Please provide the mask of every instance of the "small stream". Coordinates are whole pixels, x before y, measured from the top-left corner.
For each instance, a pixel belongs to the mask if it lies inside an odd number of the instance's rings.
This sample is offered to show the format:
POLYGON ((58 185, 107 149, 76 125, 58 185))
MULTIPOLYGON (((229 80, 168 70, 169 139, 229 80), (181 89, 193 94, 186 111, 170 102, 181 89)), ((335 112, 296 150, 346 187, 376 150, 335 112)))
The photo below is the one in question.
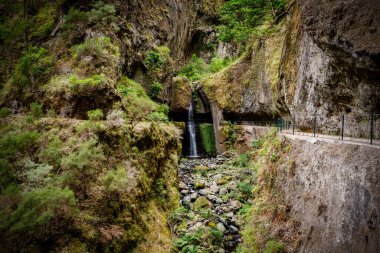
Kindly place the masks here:
POLYGON ((241 173, 240 169, 229 167, 225 164, 231 159, 221 156, 215 158, 199 159, 188 159, 181 162, 179 166, 179 188, 180 192, 181 206, 188 210, 186 214, 182 216, 183 220, 181 224, 176 225, 173 229, 177 237, 180 238, 200 230, 205 237, 199 244, 193 246, 206 252, 215 252, 220 253, 233 252, 240 240, 239 232, 241 225, 239 222, 237 213, 242 206, 242 203, 234 198, 234 195, 237 190, 237 184, 235 179, 241 173), (211 231, 219 236, 218 240, 209 240, 207 234, 211 231))

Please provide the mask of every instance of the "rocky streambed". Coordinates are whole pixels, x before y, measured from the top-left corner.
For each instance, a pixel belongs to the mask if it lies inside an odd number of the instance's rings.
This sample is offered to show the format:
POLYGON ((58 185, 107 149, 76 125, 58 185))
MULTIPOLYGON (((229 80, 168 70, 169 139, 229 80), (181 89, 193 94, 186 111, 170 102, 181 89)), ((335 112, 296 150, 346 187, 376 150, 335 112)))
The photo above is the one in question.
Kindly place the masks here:
POLYGON ((239 220, 239 216, 246 210, 249 204, 249 198, 252 191, 252 173, 250 169, 244 168, 236 165, 236 161, 230 159, 224 156, 219 156, 214 158, 191 160, 182 160, 179 166, 179 188, 181 196, 181 208, 171 215, 170 222, 172 230, 176 237, 175 244, 180 252, 216 252, 221 253, 234 251, 241 239, 239 233, 242 224, 239 220))

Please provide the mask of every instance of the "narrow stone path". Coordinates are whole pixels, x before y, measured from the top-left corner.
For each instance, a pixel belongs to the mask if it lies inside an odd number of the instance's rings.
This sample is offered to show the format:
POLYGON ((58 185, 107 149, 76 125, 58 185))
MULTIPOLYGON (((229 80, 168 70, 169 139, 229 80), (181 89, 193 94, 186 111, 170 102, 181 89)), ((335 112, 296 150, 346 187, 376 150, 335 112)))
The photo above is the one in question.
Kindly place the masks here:
POLYGON ((185 160, 180 163, 179 168, 179 188, 181 195, 181 208, 174 213, 171 218, 171 226, 174 233, 178 239, 174 242, 180 252, 216 252, 220 253, 233 252, 240 240, 239 232, 241 225, 238 218, 238 213, 249 197, 244 195, 244 185, 247 185, 244 180, 250 179, 251 170, 242 168, 234 165, 232 160, 226 157, 219 156, 214 158, 191 160, 185 160))

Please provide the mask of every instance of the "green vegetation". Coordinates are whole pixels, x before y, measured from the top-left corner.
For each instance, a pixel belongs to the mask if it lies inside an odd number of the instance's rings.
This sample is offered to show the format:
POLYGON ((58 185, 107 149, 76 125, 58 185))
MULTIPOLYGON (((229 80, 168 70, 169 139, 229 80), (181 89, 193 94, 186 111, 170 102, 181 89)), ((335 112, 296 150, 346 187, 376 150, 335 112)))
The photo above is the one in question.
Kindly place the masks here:
POLYGON ((281 224, 285 226, 293 226, 286 224, 287 220, 283 197, 277 190, 275 184, 278 166, 281 164, 289 149, 276 135, 275 130, 255 141, 248 158, 249 160, 248 165, 255 174, 255 185, 245 182, 238 183, 238 189, 244 198, 252 198, 252 205, 247 205, 239 211, 245 225, 242 231, 242 237, 243 241, 240 245, 238 252, 256 252, 277 253, 285 251, 285 246, 280 242, 283 238, 272 235, 271 231, 281 224), (276 159, 273 159, 273 154, 276 154, 276 159), (254 157, 254 161, 250 159, 254 157))
POLYGON ((69 79, 70 87, 70 88, 74 93, 78 93, 79 92, 87 87, 95 86, 99 86, 105 84, 107 80, 105 76, 102 74, 98 75, 98 74, 85 78, 81 78, 76 75, 71 75, 69 79))
POLYGON ((32 103, 31 103, 30 107, 30 111, 31 115, 34 119, 38 119, 43 117, 44 116, 43 109, 42 110, 43 105, 42 104, 34 103, 36 102, 32 103))
POLYGON ((200 58, 195 55, 193 55, 190 62, 184 67, 182 69, 179 73, 180 76, 184 76, 188 78, 191 81, 195 81, 200 79, 204 73, 206 68, 206 65, 204 61, 200 58))
POLYGON ((13 83, 20 87, 24 87, 28 85, 36 86, 44 83, 47 79, 48 74, 50 74, 53 68, 53 59, 50 55, 47 50, 41 47, 34 46, 25 51, 21 57, 17 65, 14 73, 12 79, 13 83))
POLYGON ((220 19, 222 24, 219 28, 220 32, 220 39, 225 42, 243 43, 247 41, 252 35, 257 34, 259 35, 269 31, 278 20, 278 19, 284 10, 285 6, 285 0, 230 0, 221 8, 220 15, 220 19))
POLYGON ((121 166, 118 166, 116 170, 112 170, 108 172, 108 174, 104 177, 103 182, 106 191, 111 192, 116 192, 127 193, 128 188, 129 186, 129 182, 128 177, 126 171, 126 169, 121 166))
POLYGON ((95 61, 102 61, 100 60, 105 59, 110 56, 108 54, 113 53, 117 52, 109 37, 101 36, 100 37, 96 37, 85 40, 83 43, 72 47, 71 51, 75 60, 78 62, 84 57, 89 56, 93 57, 95 61))
POLYGON ((9 216, 6 223, 2 225, 2 229, 9 227, 11 233, 27 233, 38 237, 38 234, 50 232, 55 233, 56 225, 54 221, 59 217, 68 219, 73 215, 73 211, 76 204, 76 200, 74 194, 71 190, 67 189, 42 188, 40 189, 36 189, 29 192, 24 195, 22 200, 15 211, 9 216), (42 226, 45 229, 49 229, 49 231, 41 231, 42 226))
POLYGON ((192 55, 190 62, 181 69, 178 74, 179 76, 183 76, 187 77, 190 81, 196 81, 211 74, 218 72, 223 69, 230 65, 233 61, 229 58, 218 58, 216 57, 212 58, 210 64, 205 63, 204 60, 195 55, 192 55))
POLYGON ((160 93, 163 89, 162 83, 166 81, 166 77, 165 76, 173 71, 173 61, 170 55, 170 49, 165 46, 160 46, 158 47, 154 47, 147 55, 145 59, 145 64, 148 70, 147 81, 148 83, 147 88, 149 96, 153 99, 157 99, 160 93))
POLYGON ((263 253, 280 253, 284 252, 284 248, 283 244, 273 240, 269 240, 265 245, 265 247, 263 253))
POLYGON ((235 166, 241 167, 245 168, 249 166, 250 163, 249 154, 245 153, 246 154, 241 154, 241 155, 237 157, 239 158, 234 159, 233 164, 235 166))
POLYGON ((151 121, 162 122, 168 122, 169 120, 168 116, 169 108, 167 105, 163 104, 159 105, 154 102, 150 98, 146 93, 143 87, 138 83, 130 79, 123 77, 119 83, 118 89, 123 96, 123 100, 122 101, 127 114, 127 118, 130 124, 131 124, 132 132, 134 131, 137 124, 145 120, 151 121))
POLYGON ((191 233, 186 233, 185 235, 178 239, 174 241, 174 245, 180 250, 180 253, 200 253, 200 248, 199 250, 198 245, 200 245, 202 241, 202 235, 203 231, 202 230, 198 230, 198 231, 191 233))
POLYGON ((54 21, 57 14, 57 11, 63 1, 33 0, 35 1, 13 1, 3 2, 1 5, 3 11, 0 15, 0 44, 14 48, 25 48, 29 46, 31 41, 45 38, 50 34, 54 27, 54 21))
POLYGON ((199 128, 203 146, 207 154, 208 155, 213 156, 216 154, 215 139, 214 131, 213 126, 212 124, 198 124, 199 128))
POLYGON ((161 83, 157 82, 153 82, 155 83, 151 84, 149 91, 149 95, 152 99, 156 99, 161 91, 162 91, 163 88, 161 83))
POLYGON ((95 121, 102 120, 104 118, 104 114, 102 110, 100 109, 94 109, 96 110, 91 110, 87 112, 88 118, 91 121, 95 121))
POLYGON ((222 130, 226 138, 225 143, 226 145, 229 149, 234 148, 237 143, 238 136, 239 132, 239 130, 238 126, 234 123, 230 121, 227 121, 222 130))
POLYGON ((11 115, 11 111, 10 109, 6 107, 2 107, 1 109, 0 107, 0 119, 5 118, 10 115, 11 115))
POLYGON ((67 155, 62 157, 61 164, 64 169, 70 169, 74 168, 80 170, 87 170, 96 168, 98 161, 105 159, 101 146, 97 145, 98 141, 94 138, 87 141, 81 142, 75 146, 74 150, 67 155))
POLYGON ((66 38, 70 35, 74 33, 79 29, 86 26, 94 26, 98 29, 103 29, 109 27, 114 31, 118 31, 120 29, 116 23, 117 19, 115 6, 111 4, 106 4, 102 1, 98 1, 93 4, 91 11, 83 11, 75 8, 71 8, 65 16, 64 19, 64 23, 62 27, 63 33, 63 37, 66 38))

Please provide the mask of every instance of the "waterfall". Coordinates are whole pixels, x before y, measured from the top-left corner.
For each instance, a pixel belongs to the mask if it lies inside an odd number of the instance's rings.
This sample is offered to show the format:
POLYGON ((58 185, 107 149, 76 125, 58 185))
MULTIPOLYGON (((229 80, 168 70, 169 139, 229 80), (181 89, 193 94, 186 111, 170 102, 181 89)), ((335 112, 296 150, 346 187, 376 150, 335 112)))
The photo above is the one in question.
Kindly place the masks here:
POLYGON ((188 123, 187 121, 189 135, 190 147, 190 156, 193 157, 198 157, 196 141, 196 129, 194 120, 193 115, 193 102, 191 101, 188 112, 188 123))

